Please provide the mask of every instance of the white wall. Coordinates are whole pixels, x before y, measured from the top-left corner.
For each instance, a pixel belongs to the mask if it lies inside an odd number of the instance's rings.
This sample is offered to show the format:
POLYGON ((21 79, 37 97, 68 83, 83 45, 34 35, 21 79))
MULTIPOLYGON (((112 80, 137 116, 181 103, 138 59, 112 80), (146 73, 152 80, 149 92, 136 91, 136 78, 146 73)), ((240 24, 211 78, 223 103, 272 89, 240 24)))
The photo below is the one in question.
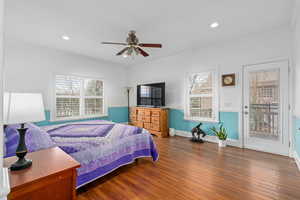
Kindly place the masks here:
POLYGON ((127 71, 126 67, 95 59, 58 50, 34 45, 11 39, 5 39, 5 64, 6 68, 5 73, 5 91, 32 92, 39 92, 43 93, 46 109, 50 109, 52 100, 51 98, 52 94, 53 78, 53 74, 71 74, 85 76, 95 77, 104 79, 107 106, 127 106, 127 100, 124 88, 127 84, 127 79, 126 77, 127 71))
POLYGON ((3 107, 2 103, 3 99, 3 71, 4 67, 3 54, 3 36, 4 32, 3 29, 4 5, 4 1, 2 0, 0 0, 0 171, 2 171, 1 169, 3 165, 3 133, 2 129, 3 117, 3 107))
MULTIPOLYGON (((255 34, 231 41, 210 46, 210 47, 196 49, 192 49, 179 54, 144 64, 131 67, 129 71, 129 79, 130 85, 134 87, 138 84, 143 83, 162 81, 166 81, 166 106, 182 109, 184 108, 184 82, 186 73, 193 72, 199 72, 214 68, 219 68, 220 74, 237 72, 237 87, 232 87, 220 88, 220 111, 241 111, 242 91, 241 85, 242 69, 242 65, 252 64, 277 59, 285 58, 289 59, 291 55, 290 40, 290 31, 284 27, 282 29, 278 29, 263 33, 255 34)), ((133 99, 130 105, 135 105, 136 101, 136 96, 135 91, 131 99, 133 99)))
POLYGON ((293 34, 293 44, 294 50, 293 54, 294 68, 294 75, 295 73, 294 80, 294 105, 294 115, 295 115, 300 118, 300 3, 299 1, 295 1, 296 3, 294 17, 293 25, 294 29, 293 34))
POLYGON ((3 28, 4 6, 4 0, 0 0, 0 200, 4 200, 8 199, 6 197, 10 191, 8 172, 8 170, 4 168, 3 167, 3 118, 3 107, 2 103, 3 99, 3 73, 4 67, 3 52, 4 54, 3 47, 3 36, 4 32, 3 28))

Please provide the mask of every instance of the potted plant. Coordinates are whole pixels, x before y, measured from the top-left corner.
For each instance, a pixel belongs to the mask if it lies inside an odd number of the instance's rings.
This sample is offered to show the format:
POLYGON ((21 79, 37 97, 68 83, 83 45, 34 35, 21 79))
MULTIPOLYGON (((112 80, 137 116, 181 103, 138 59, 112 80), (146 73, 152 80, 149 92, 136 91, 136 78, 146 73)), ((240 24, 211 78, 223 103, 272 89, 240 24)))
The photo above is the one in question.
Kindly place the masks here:
POLYGON ((218 140, 219 147, 226 147, 227 143, 226 144, 227 136, 228 136, 226 128, 223 127, 223 124, 221 124, 219 128, 219 130, 215 127, 211 128, 211 129, 216 136, 217 136, 219 141, 218 140))

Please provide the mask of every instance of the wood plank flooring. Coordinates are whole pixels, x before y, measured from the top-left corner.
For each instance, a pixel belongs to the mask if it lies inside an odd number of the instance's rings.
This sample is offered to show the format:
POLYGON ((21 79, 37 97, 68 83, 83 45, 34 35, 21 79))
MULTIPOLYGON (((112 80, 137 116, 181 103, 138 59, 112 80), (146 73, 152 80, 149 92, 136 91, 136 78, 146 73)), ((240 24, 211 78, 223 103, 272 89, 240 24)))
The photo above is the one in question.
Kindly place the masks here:
POLYGON ((125 166, 98 180, 78 190, 78 200, 272 200, 300 200, 300 174, 293 159, 275 155, 231 147, 227 147, 223 149, 219 149, 216 144, 210 143, 199 144, 191 143, 187 138, 177 137, 169 138, 154 138, 160 153, 159 161, 155 164, 149 159, 140 159, 137 163, 125 166))

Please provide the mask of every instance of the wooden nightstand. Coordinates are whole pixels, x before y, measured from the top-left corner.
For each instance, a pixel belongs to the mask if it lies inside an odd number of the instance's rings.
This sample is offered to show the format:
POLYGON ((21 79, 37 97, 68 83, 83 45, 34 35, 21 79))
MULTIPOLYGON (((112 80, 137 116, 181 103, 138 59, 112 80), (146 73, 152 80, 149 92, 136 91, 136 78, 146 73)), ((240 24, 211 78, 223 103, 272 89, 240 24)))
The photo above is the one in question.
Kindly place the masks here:
MULTIPOLYGON (((80 164, 67 154, 57 147, 30 153, 26 156, 34 162, 30 168, 18 171, 9 171, 10 180, 11 192, 8 197, 9 200, 76 200, 76 183, 77 173, 76 168, 80 167, 80 164)), ((11 157, 4 160, 4 166, 9 167, 11 163, 15 162, 17 158, 15 157, 11 157)))

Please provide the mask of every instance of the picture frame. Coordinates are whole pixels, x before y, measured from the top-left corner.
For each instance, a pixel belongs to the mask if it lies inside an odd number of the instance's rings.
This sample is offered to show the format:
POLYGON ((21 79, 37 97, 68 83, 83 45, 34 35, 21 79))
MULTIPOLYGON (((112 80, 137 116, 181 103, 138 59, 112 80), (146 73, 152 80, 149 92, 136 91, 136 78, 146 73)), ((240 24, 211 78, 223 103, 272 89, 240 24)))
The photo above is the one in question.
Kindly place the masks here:
POLYGON ((236 74, 234 73, 230 73, 232 74, 223 74, 222 77, 222 86, 224 87, 231 86, 235 86, 236 84, 236 74))

